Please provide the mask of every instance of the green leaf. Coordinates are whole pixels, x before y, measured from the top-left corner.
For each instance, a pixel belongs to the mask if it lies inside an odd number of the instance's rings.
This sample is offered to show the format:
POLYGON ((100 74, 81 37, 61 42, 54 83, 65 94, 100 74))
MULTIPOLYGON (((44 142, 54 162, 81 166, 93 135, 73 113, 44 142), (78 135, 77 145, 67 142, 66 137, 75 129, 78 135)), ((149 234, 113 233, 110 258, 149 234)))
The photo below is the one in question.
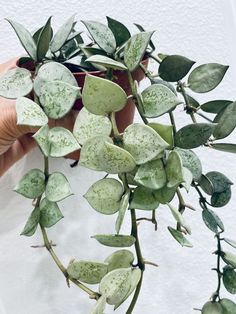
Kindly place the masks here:
POLYGON ((16 101, 17 125, 39 126, 42 126, 48 123, 48 119, 46 115, 39 105, 33 101, 28 98, 24 97, 19 97, 16 101))
POLYGON ((226 143, 212 143, 211 146, 213 148, 220 151, 232 153, 236 153, 236 144, 226 143))
POLYGON ((169 203, 167 203, 167 204, 170 209, 173 216, 177 222, 178 223, 190 234, 191 234, 191 230, 189 226, 185 221, 184 217, 183 216, 178 209, 177 209, 169 203))
POLYGON ((151 78, 150 80, 152 84, 158 84, 163 85, 169 89, 177 96, 177 93, 175 87, 173 86, 174 85, 166 81, 159 79, 155 78, 151 78))
POLYGON ((193 247, 192 245, 181 232, 171 227, 168 227, 168 229, 171 234, 177 242, 179 242, 181 246, 186 247, 191 247, 189 248, 193 247))
POLYGON ((106 68, 108 68, 120 70, 125 70, 128 68, 122 63, 117 61, 110 58, 106 56, 100 55, 94 55, 90 57, 85 61, 88 62, 98 64, 104 66, 106 68))
POLYGON ((217 214, 213 211, 209 209, 204 209, 202 213, 202 218, 205 224, 209 229, 215 233, 218 233, 220 228, 220 231, 224 231, 224 227, 223 223, 217 214))
MULTIPOLYGON (((143 26, 139 24, 135 23, 133 24, 138 28, 140 32, 145 32, 145 30, 143 26)), ((152 51, 154 51, 156 49, 154 44, 152 40, 150 40, 149 45, 152 51)))
POLYGON ((89 189, 84 196, 91 206, 97 211, 103 214, 109 215, 112 214, 116 213, 119 209, 120 208, 121 200, 123 192, 123 187, 121 183, 117 180, 112 178, 106 178, 98 181, 93 184, 89 189))
POLYGON ((52 36, 51 20, 52 16, 51 18, 50 16, 45 25, 40 32, 37 42, 37 61, 38 61, 42 60, 45 56, 49 48, 50 41, 52 36))
POLYGON ((22 232, 21 231, 21 235, 30 236, 31 236, 35 233, 39 222, 40 216, 40 211, 39 207, 35 207, 27 221, 25 226, 22 232))
POLYGON ((150 127, 139 123, 135 123, 127 127, 124 132, 123 137, 123 141, 124 147, 134 157, 136 164, 143 164, 155 158, 166 149, 169 145, 150 127))
POLYGON ((166 204, 166 203, 171 201, 174 197, 176 192, 176 188, 178 187, 174 187, 170 188, 166 186, 164 186, 164 187, 158 190, 153 191, 155 198, 158 202, 162 204, 166 204))
POLYGON ((76 119, 74 126, 73 133, 75 137, 81 145, 84 145, 86 141, 95 136, 109 136, 111 132, 112 128, 111 122, 110 121, 108 117, 95 115, 91 113, 84 107, 80 110, 80 111, 76 119))
POLYGON ((167 125, 158 123, 154 122, 156 123, 148 123, 147 125, 155 130, 171 147, 174 145, 173 138, 173 126, 171 125, 167 125))
POLYGON ((177 151, 173 151, 169 154, 166 166, 167 185, 167 187, 172 188, 179 185, 180 183, 184 182, 184 172, 181 158, 177 151))
POLYGON ((40 203, 40 224, 44 227, 49 228, 56 224, 59 221, 64 217, 59 208, 57 204, 54 202, 49 201, 47 198, 44 198, 40 203))
POLYGON ((188 94, 186 94, 186 96, 190 105, 191 106, 195 108, 200 108, 200 105, 198 101, 194 98, 188 94))
POLYGON ((48 138, 49 131, 49 127, 47 124, 43 126, 32 136, 37 143, 40 149, 44 155, 48 157, 50 152, 50 144, 48 138))
POLYGON ((106 296, 100 296, 96 303, 96 304, 92 310, 91 314, 104 314, 104 310, 106 305, 106 296))
POLYGON ((14 191, 26 197, 27 198, 34 199, 38 197, 44 192, 45 188, 45 176, 43 172, 41 170, 37 169, 32 169, 24 175, 20 181, 14 189, 14 191))
POLYGON ((232 314, 236 313, 236 303, 235 303, 232 301, 228 299, 224 298, 220 300, 220 303, 223 309, 223 314, 232 314))
POLYGON ((115 37, 116 43, 116 44, 118 47, 124 44, 131 36, 130 31, 126 28, 127 27, 118 21, 107 16, 106 19, 107 17, 108 26, 111 30, 115 37))
POLYGON ((28 95, 31 91, 33 87, 33 85, 31 77, 31 72, 23 68, 13 68, 15 69, 10 69, 7 73, 0 75, 0 96, 11 99, 16 99, 16 98, 28 95))
POLYGON ((61 26, 54 36, 51 42, 50 47, 51 51, 53 52, 57 52, 64 44, 68 38, 74 26, 74 22, 75 14, 74 14, 61 26))
POLYGON ((201 178, 198 181, 198 183, 199 185, 206 194, 211 195, 214 193, 214 189, 213 184, 209 179, 208 177, 202 174, 201 178))
POLYGON ((138 187, 134 189, 134 191, 131 203, 130 204, 130 208, 133 209, 149 210, 153 210, 157 208, 159 206, 159 202, 156 200, 155 195, 153 190, 143 187, 138 187))
POLYGON ((131 267, 133 262, 134 262, 134 256, 132 252, 128 250, 124 249, 120 250, 119 250, 113 253, 106 258, 104 262, 108 264, 108 272, 109 272, 115 269, 123 268, 127 268, 131 267))
POLYGON ((120 231, 124 218, 125 214, 129 204, 130 193, 129 189, 124 195, 121 200, 118 214, 115 225, 115 228, 118 235, 120 231))
POLYGON ((140 32, 140 33, 133 35, 126 43, 124 53, 124 61, 127 67, 131 72, 135 70, 139 65, 140 61, 142 60, 147 48, 147 47, 154 32, 140 32))
MULTIPOLYGON (((46 22, 46 25, 45 25, 41 27, 36 31, 34 32, 33 37, 34 40, 36 45, 37 45, 39 38, 40 35, 42 31, 45 27, 47 24, 46 22)), ((50 31, 50 37, 49 42, 50 42, 53 36, 53 30, 51 26, 49 33, 50 31)))
POLYGON ((225 266, 223 269, 223 282, 225 287, 228 292, 232 294, 236 294, 236 272, 233 268, 229 266, 225 266))
POLYGON ((50 143, 50 156, 53 157, 62 157, 79 149, 80 149, 80 145, 79 144, 73 135, 68 129, 61 127, 55 127, 50 129, 48 138, 50 143))
POLYGON ((39 98, 40 102, 43 107, 45 112, 49 118, 54 119, 59 119, 63 117, 70 111, 74 104, 76 100, 81 96, 79 88, 68 84, 62 81, 54 81, 50 82, 45 82, 40 89, 39 98))
POLYGON ((186 76, 194 64, 195 62, 188 59, 188 58, 178 55, 169 55, 162 61, 159 67, 159 74, 162 79, 166 81, 172 82, 176 82, 180 80, 186 76))
POLYGON ((70 186, 69 183, 66 178, 62 173, 58 172, 53 172, 49 177, 47 183, 45 193, 45 195, 48 200, 52 202, 56 202, 60 201, 73 194, 70 186))
POLYGON ((226 264, 227 264, 233 267, 234 268, 236 268, 236 255, 229 252, 223 252, 222 258, 226 264))
POLYGON ((142 93, 143 104, 144 116, 150 118, 152 118, 160 116, 174 109, 177 105, 181 103, 181 102, 171 90, 165 86, 160 84, 153 84, 145 89, 142 93))
POLYGON ((99 22, 95 21, 83 21, 81 22, 85 25, 89 32, 92 37, 99 47, 105 51, 109 54, 115 53, 114 52, 116 48, 116 40, 111 30, 105 25, 99 22))
POLYGON ((213 186, 213 191, 217 193, 223 192, 224 191, 230 187, 233 184, 231 180, 230 180, 223 174, 217 171, 211 171, 206 174, 206 177, 212 182, 213 186))
POLYGON ((202 314, 224 314, 222 306, 221 307, 220 303, 216 302, 208 301, 210 302, 205 303, 202 309, 202 314))
POLYGON ((144 164, 140 165, 135 175, 134 180, 145 187, 152 189, 159 189, 163 187, 166 183, 167 179, 166 177, 166 173, 164 167, 163 162, 161 159, 157 159, 148 162, 144 164))
POLYGON ((193 180, 193 176, 192 173, 188 168, 184 167, 183 168, 183 176, 184 182, 182 184, 184 188, 185 188, 188 193, 189 191, 193 180))
POLYGON ((224 110, 223 108, 223 112, 218 121, 217 120, 218 123, 213 133, 213 136, 217 139, 225 138, 226 137, 235 129, 236 125, 236 102, 232 102, 234 103, 230 103, 224 110))
POLYGON ((210 101, 205 103, 201 105, 201 109, 206 112, 213 113, 218 113, 222 110, 226 108, 228 105, 232 103, 232 101, 226 100, 213 100, 215 101, 210 101))
POLYGON ((94 76, 90 75, 86 75, 85 81, 82 94, 82 98, 83 104, 87 109, 89 111, 94 114, 101 115, 105 115, 111 112, 119 111, 124 108, 127 102, 127 96, 124 90, 117 84, 109 80, 94 76))
POLYGON ((11 24, 11 25, 15 31, 22 45, 31 58, 35 60, 37 59, 36 52, 36 46, 33 38, 30 33, 24 26, 19 23, 13 21, 9 19, 6 20, 11 24))
POLYGON ((199 158, 192 150, 182 149, 177 147, 175 149, 181 158, 183 167, 185 167, 190 170, 193 176, 193 179, 197 181, 201 178, 202 172, 202 167, 201 162, 199 158))
POLYGON ((212 90, 219 85, 229 67, 227 66, 215 63, 211 63, 207 64, 204 64, 199 66, 192 71, 189 76, 188 80, 188 84, 191 90, 197 93, 203 93, 208 92, 212 90))
POLYGON ((218 193, 217 192, 212 194, 211 201, 211 205, 214 207, 222 207, 224 206, 230 201, 231 197, 231 189, 230 187, 228 188, 222 192, 218 193))
POLYGON ((177 132, 175 136, 175 145, 181 148, 190 149, 198 147, 201 145, 205 144, 212 134, 216 126, 216 124, 210 123, 197 123, 193 124, 190 124, 185 126, 179 130, 177 132))
POLYGON ((132 246, 135 242, 135 238, 131 235, 120 235, 114 234, 98 234, 100 235, 95 235, 90 238, 95 238, 98 242, 106 246, 113 247, 128 247, 132 246))
POLYGON ((108 271, 108 265, 107 263, 103 263, 88 261, 74 261, 68 266, 67 271, 70 277, 88 284, 98 284, 107 273, 108 271))
POLYGON ((227 238, 224 238, 223 240, 230 245, 235 248, 236 248, 236 241, 231 240, 227 238))

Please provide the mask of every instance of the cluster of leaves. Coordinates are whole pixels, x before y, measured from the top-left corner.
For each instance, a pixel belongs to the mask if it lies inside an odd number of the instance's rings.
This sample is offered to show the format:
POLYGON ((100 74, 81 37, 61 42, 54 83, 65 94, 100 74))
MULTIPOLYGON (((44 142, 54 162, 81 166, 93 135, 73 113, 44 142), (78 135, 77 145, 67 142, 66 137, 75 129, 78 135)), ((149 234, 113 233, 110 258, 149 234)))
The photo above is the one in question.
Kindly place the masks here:
POLYGON ((203 220, 208 228, 215 233, 218 240, 217 259, 217 270, 219 285, 211 300, 203 306, 202 312, 206 314, 219 313, 229 314, 235 312, 235 303, 226 299, 220 299, 220 284, 222 279, 227 290, 231 293, 236 293, 236 256, 229 252, 224 252, 221 248, 221 240, 236 246, 232 240, 221 239, 220 235, 224 230, 223 223, 215 212, 207 206, 218 208, 226 205, 231 197, 231 180, 217 170, 204 174, 201 163, 194 149, 203 145, 208 149, 214 149, 236 153, 236 145, 217 142, 232 133, 236 125, 235 102, 224 100, 215 100, 201 104, 189 94, 189 90, 195 93, 207 93, 219 85, 229 67, 214 63, 200 65, 192 70, 194 62, 182 56, 176 55, 163 55, 155 56, 152 51, 154 47, 151 38, 153 32, 146 32, 138 25, 141 32, 132 36, 124 25, 108 17, 108 26, 92 21, 83 21, 94 42, 93 47, 83 45, 81 34, 74 30, 74 17, 72 17, 52 37, 51 19, 32 36, 23 26, 15 22, 10 21, 31 59, 35 62, 36 70, 33 76, 29 70, 22 68, 13 69, 0 77, 0 96, 16 99, 17 124, 38 126, 39 130, 33 136, 44 156, 45 162, 44 171, 34 169, 25 174, 14 190, 28 198, 36 199, 36 204, 21 234, 32 236, 40 224, 47 249, 52 253, 52 247, 47 240, 45 228, 53 227, 63 216, 57 203, 73 193, 65 176, 59 172, 49 172, 48 163, 49 157, 62 157, 80 148, 80 165, 97 171, 106 172, 106 176, 92 185, 84 196, 92 207, 98 212, 105 215, 117 214, 114 234, 99 234, 91 236, 104 246, 123 248, 112 254, 103 261, 73 261, 65 268, 55 260, 67 279, 78 285, 92 296, 98 300, 92 314, 103 314, 106 303, 114 305, 115 309, 128 298, 135 289, 135 294, 126 314, 132 313, 141 286, 143 273, 146 263, 141 253, 136 222, 136 210, 151 211, 155 223, 155 212, 160 204, 168 206, 173 216, 176 227, 169 226, 168 229, 173 238, 183 246, 192 246, 185 234, 191 234, 191 228, 184 218, 184 210, 189 207, 183 200, 181 190, 195 189, 199 196, 203 220), (107 79, 88 74, 86 76, 82 94, 71 71, 62 63, 69 58, 71 50, 79 56, 84 52, 88 62, 98 69, 107 69, 107 79), (135 123, 126 127, 123 133, 119 132, 116 123, 116 113, 122 110, 127 104, 128 96, 132 98, 144 123, 135 123), (70 112, 75 102, 80 97, 84 105, 75 122, 72 132, 60 126, 49 128, 48 119, 60 119, 70 112), (132 94, 127 96, 123 88, 113 81, 113 69, 126 71, 132 94), (184 109, 194 122, 177 129, 174 117, 175 109, 184 104, 184 109), (146 69, 141 62, 148 49, 150 57, 159 63, 158 78, 146 69), (141 92, 132 75, 140 67, 152 84, 141 92), (130 211, 132 226, 130 234, 120 233, 125 216, 130 211), (171 123, 166 125, 150 119, 155 119, 165 114, 169 115, 171 123), (82 284, 99 284, 99 293, 94 292, 82 284), (135 246, 137 263, 133 264, 134 254, 125 248, 135 246), (176 195, 179 202, 178 209, 171 202, 176 195), (222 259, 227 264, 222 273, 219 266, 222 259), (213 121, 205 116, 205 112, 215 114, 213 121), (206 119, 207 123, 195 121, 198 115, 206 119), (28 95, 33 91, 34 100, 29 99, 28 95), (181 81, 188 75, 187 83, 181 81), (207 202, 205 194, 212 198, 207 202))

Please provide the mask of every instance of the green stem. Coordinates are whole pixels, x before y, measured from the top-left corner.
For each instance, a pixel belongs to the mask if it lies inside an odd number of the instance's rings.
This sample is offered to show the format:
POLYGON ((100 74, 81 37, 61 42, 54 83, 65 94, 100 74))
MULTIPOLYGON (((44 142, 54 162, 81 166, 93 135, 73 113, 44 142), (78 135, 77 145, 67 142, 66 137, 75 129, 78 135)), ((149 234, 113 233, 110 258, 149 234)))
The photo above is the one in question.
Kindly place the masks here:
POLYGON ((169 112, 169 115, 171 123, 173 127, 173 131, 174 135, 176 134, 177 130, 176 129, 176 125, 173 112, 169 112))
POLYGON ((218 285, 216 291, 213 296, 212 300, 215 302, 217 298, 220 299, 220 294, 221 284, 222 274, 220 269, 221 255, 222 254, 221 245, 220 235, 218 234, 216 234, 217 242, 217 268, 215 269, 217 273, 218 277, 218 285))
POLYGON ((141 277, 135 291, 132 301, 127 311, 126 310, 126 314, 130 314, 132 313, 137 301, 141 288, 142 284, 143 276, 143 271, 141 271, 141 277))
POLYGON ((120 133, 118 129, 116 121, 115 112, 113 112, 110 114, 110 118, 112 125, 113 132, 115 137, 119 137, 120 135, 120 133))
POLYGON ((162 61, 157 55, 157 57, 151 54, 150 53, 150 57, 158 63, 160 64, 162 61))
POLYGON ((193 110, 189 102, 189 100, 184 87, 183 83, 180 80, 178 83, 178 86, 182 95, 184 98, 187 109, 187 113, 190 114, 191 118, 193 122, 193 123, 197 123, 196 118, 195 118, 193 110))

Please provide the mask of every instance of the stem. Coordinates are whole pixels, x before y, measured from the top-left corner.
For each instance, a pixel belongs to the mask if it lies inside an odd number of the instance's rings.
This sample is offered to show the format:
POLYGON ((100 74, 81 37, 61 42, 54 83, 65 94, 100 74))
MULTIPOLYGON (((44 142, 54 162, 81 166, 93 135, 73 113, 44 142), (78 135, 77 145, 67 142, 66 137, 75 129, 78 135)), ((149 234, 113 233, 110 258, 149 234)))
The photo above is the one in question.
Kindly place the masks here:
POLYGON ((141 288, 142 284, 143 276, 143 271, 141 271, 141 277, 135 291, 133 298, 129 307, 127 311, 126 310, 126 314, 130 314, 132 313, 137 301, 141 288))
POLYGON ((171 123, 173 127, 173 131, 174 135, 176 134, 177 130, 176 129, 176 125, 173 112, 169 112, 169 115, 171 123))
POLYGON ((222 274, 220 270, 221 252, 222 254, 221 245, 220 235, 216 234, 217 242, 217 267, 216 269, 218 277, 218 284, 217 289, 213 296, 213 302, 215 302, 218 297, 220 300, 220 294, 221 282, 222 274))
POLYGON ((150 57, 158 63, 160 64, 162 61, 157 55, 157 57, 151 54, 150 53, 150 57))
POLYGON ((113 132, 115 137, 119 137, 120 135, 117 125, 116 121, 115 112, 112 112, 110 116, 110 118, 112 125, 113 132))
POLYGON ((193 122, 193 123, 197 123, 196 118, 195 118, 193 110, 189 102, 189 100, 184 87, 183 83, 180 80, 178 83, 178 86, 182 95, 183 96, 185 101, 187 111, 186 109, 186 111, 189 115, 190 113, 191 118, 193 122))

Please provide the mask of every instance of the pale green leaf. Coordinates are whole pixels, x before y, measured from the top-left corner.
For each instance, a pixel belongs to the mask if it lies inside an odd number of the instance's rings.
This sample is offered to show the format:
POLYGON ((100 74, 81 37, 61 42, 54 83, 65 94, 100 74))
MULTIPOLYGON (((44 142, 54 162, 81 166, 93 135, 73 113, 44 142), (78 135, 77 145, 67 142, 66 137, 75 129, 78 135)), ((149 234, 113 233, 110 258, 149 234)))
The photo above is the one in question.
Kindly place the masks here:
POLYGON ((172 188, 179 185, 180 183, 184 182, 184 172, 183 168, 182 161, 179 154, 178 155, 177 151, 172 151, 169 155, 167 160, 166 169, 167 182, 167 187, 172 188))
POLYGON ((50 144, 48 138, 49 131, 49 127, 47 124, 43 126, 33 135, 33 137, 37 143, 43 154, 48 157, 50 153, 50 144))
POLYGON ((148 123, 147 125, 155 130, 171 147, 174 145, 173 132, 173 126, 171 125, 167 125, 158 123, 154 122, 156 123, 148 123))
POLYGON ((40 203, 40 224, 44 227, 48 228, 53 226, 54 225, 64 217, 59 208, 58 205, 54 202, 49 201, 47 198, 44 198, 40 203))
POLYGON ((170 209, 173 216, 177 222, 178 223, 190 234, 191 234, 191 229, 187 223, 186 223, 184 218, 183 216, 178 209, 177 209, 169 203, 167 203, 167 204, 170 209))
POLYGON ((115 227, 117 234, 119 234, 120 230, 121 227, 124 219, 125 214, 129 204, 130 192, 129 190, 128 190, 121 199, 120 204, 118 215, 116 220, 115 227))
POLYGON ((118 70, 125 70, 128 68, 122 63, 117 61, 106 56, 100 55, 94 55, 85 60, 88 62, 104 66, 106 68, 108 68, 118 70))
POLYGON ((231 240, 227 238, 224 238, 223 240, 230 245, 235 248, 236 248, 236 241, 231 240))
POLYGON ((104 314, 104 310, 106 305, 106 296, 100 296, 96 304, 93 308, 91 314, 104 314))
POLYGON ((69 183, 66 178, 62 173, 58 172, 53 172, 49 177, 47 183, 45 193, 46 198, 50 201, 52 202, 56 202, 60 201, 69 196, 73 194, 70 186, 69 183))
POLYGON ((114 252, 105 259, 104 263, 107 263, 108 265, 108 272, 109 272, 115 269, 123 268, 127 268, 131 267, 133 262, 134 262, 134 255, 131 251, 124 249, 114 252))
POLYGON ((214 302, 210 301, 206 303, 205 303, 202 309, 202 314, 224 314, 222 306, 217 302, 214 302))
POLYGON ((131 209, 152 210, 156 209, 159 205, 159 203, 155 197, 154 191, 145 187, 138 187, 136 188, 135 188, 130 206, 131 209))
POLYGON ((230 252, 226 252, 227 251, 223 252, 223 253, 222 257, 225 263, 233 267, 234 268, 236 268, 236 255, 230 252))
POLYGON ((165 185, 164 187, 158 190, 153 191, 155 198, 158 202, 162 204, 166 204, 166 203, 171 201, 174 197, 176 192, 176 187, 174 187, 170 188, 165 185))
POLYGON ((179 242, 180 245, 184 247, 191 247, 189 248, 193 247, 191 243, 188 240, 183 234, 183 233, 171 227, 168 227, 168 229, 171 234, 177 242, 179 242))
POLYGON ((95 235, 90 238, 95 238, 98 242, 106 246, 113 247, 128 247, 132 246, 135 242, 135 238, 131 235, 127 235, 105 234, 98 234, 100 235, 95 235))
POLYGON ((193 182, 193 177, 192 173, 188 168, 184 167, 183 168, 183 178, 184 182, 182 182, 182 184, 186 190, 188 193, 189 191, 191 186, 192 180, 193 182))
POLYGON ((228 299, 224 298, 220 300, 220 305, 222 306, 223 310, 223 314, 235 314, 236 312, 236 303, 228 299))
POLYGON ((39 222, 40 216, 40 210, 38 206, 36 207, 35 207, 27 221, 25 226, 22 232, 21 231, 21 235, 30 236, 31 236, 35 233, 39 222))

